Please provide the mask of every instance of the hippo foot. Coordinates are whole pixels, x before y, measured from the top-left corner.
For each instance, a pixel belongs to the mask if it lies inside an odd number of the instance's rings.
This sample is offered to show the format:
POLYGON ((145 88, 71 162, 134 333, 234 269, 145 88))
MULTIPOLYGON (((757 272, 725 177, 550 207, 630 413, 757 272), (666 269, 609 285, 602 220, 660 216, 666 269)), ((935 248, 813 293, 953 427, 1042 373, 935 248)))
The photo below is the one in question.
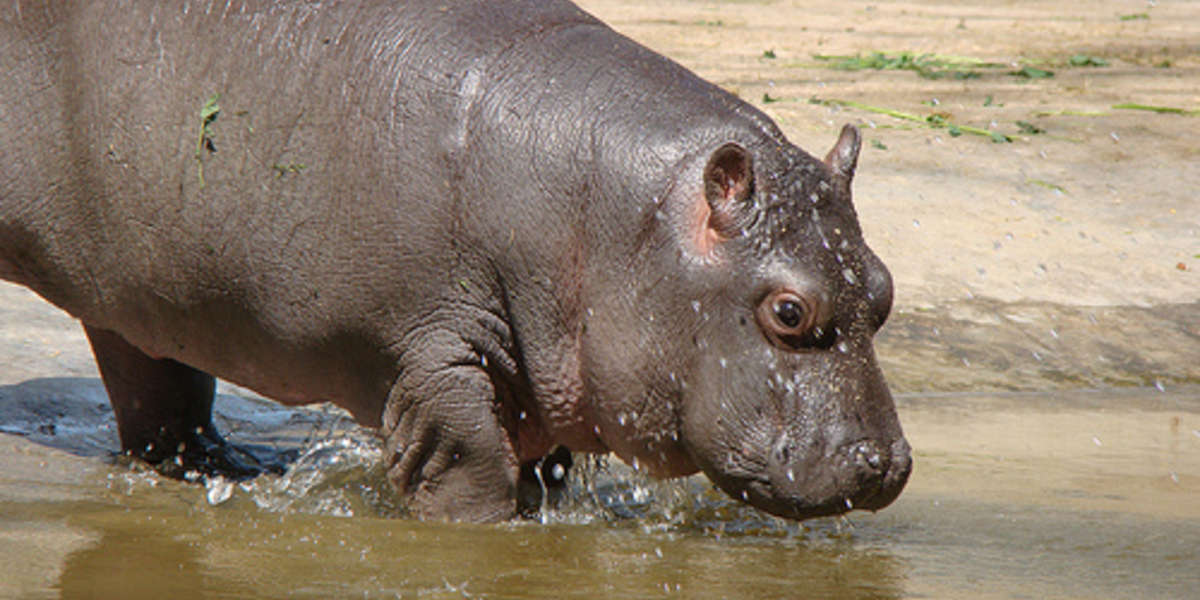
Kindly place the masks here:
POLYGON ((535 519, 544 508, 556 506, 560 503, 566 492, 568 472, 574 464, 569 450, 562 446, 556 446, 549 454, 541 458, 525 462, 521 467, 518 485, 518 514, 525 518, 535 519))
POLYGON ((161 474, 174 479, 193 480, 199 475, 208 476, 221 476, 235 480, 251 479, 265 473, 282 474, 286 471, 289 455, 267 457, 258 455, 248 449, 225 441, 213 428, 198 428, 192 436, 176 445, 172 452, 155 448, 152 443, 139 451, 129 450, 125 454, 148 462, 161 474))

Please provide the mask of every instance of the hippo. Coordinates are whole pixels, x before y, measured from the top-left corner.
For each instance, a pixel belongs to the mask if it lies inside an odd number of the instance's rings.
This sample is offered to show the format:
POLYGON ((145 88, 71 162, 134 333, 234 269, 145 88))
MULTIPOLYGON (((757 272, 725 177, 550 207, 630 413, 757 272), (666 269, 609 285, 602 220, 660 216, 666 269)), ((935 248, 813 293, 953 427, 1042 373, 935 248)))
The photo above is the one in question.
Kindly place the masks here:
POLYGON ((892 308, 892 276, 865 243, 850 196, 861 134, 848 124, 823 160, 798 149, 764 113, 620 34, 566 0, 294 1, 18 0, 0 10, 0 278, 25 286, 82 322, 111 402, 124 451, 149 462, 244 477, 264 468, 220 436, 211 420, 215 376, 287 405, 331 401, 380 434, 388 480, 415 518, 489 523, 517 517, 524 467, 556 452, 613 453, 634 468, 661 479, 701 472, 728 495, 775 515, 795 520, 887 506, 899 495, 911 470, 910 451, 871 342, 892 308))

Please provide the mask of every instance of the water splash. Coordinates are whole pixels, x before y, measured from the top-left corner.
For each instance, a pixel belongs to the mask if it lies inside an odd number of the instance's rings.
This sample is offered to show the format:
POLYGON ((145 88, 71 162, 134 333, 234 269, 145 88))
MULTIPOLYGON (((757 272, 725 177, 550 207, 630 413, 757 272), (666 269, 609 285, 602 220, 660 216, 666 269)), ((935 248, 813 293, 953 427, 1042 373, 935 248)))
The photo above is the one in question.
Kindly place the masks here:
POLYGON ((576 455, 576 465, 569 474, 567 493, 558 505, 544 510, 540 520, 544 523, 589 524, 602 523, 617 527, 636 527, 648 532, 696 532, 725 536, 793 537, 807 531, 803 525, 770 516, 731 498, 716 488, 702 475, 660 481, 634 470, 610 455, 594 456, 576 455))
POLYGON ((401 516, 404 512, 387 481, 382 464, 382 449, 380 441, 366 430, 358 430, 333 438, 319 440, 306 447, 282 476, 263 476, 239 486, 259 508, 271 512, 302 513, 349 517, 354 515, 389 516, 401 516))

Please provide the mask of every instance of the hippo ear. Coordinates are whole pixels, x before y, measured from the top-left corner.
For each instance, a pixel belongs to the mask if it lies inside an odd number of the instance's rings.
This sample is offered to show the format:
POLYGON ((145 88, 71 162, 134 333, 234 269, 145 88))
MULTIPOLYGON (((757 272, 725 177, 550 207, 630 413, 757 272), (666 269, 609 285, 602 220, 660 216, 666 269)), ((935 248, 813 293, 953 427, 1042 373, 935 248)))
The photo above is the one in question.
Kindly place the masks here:
POLYGON ((861 138, 858 128, 851 124, 846 124, 843 128, 836 144, 825 157, 824 161, 834 173, 848 181, 853 178, 858 156, 861 146, 861 138))
POLYGON ((752 196, 754 186, 751 154, 746 149, 735 143, 727 143, 713 152, 704 171, 704 192, 708 208, 707 229, 719 238, 730 238, 737 234, 739 215, 745 211, 745 201, 752 196))

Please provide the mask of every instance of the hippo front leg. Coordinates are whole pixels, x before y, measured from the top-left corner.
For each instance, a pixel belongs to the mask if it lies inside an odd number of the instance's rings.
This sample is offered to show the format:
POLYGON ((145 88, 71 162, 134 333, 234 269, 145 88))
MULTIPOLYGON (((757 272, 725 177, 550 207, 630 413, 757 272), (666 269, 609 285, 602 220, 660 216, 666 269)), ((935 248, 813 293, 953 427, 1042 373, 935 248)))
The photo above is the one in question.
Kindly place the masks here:
POLYGON ((451 334, 437 335, 416 346, 418 358, 403 369, 390 394, 384 416, 385 451, 389 480, 405 498, 407 506, 416 518, 487 523, 516 517, 519 464, 512 439, 502 424, 496 385, 486 369, 482 357, 468 345, 451 334))

